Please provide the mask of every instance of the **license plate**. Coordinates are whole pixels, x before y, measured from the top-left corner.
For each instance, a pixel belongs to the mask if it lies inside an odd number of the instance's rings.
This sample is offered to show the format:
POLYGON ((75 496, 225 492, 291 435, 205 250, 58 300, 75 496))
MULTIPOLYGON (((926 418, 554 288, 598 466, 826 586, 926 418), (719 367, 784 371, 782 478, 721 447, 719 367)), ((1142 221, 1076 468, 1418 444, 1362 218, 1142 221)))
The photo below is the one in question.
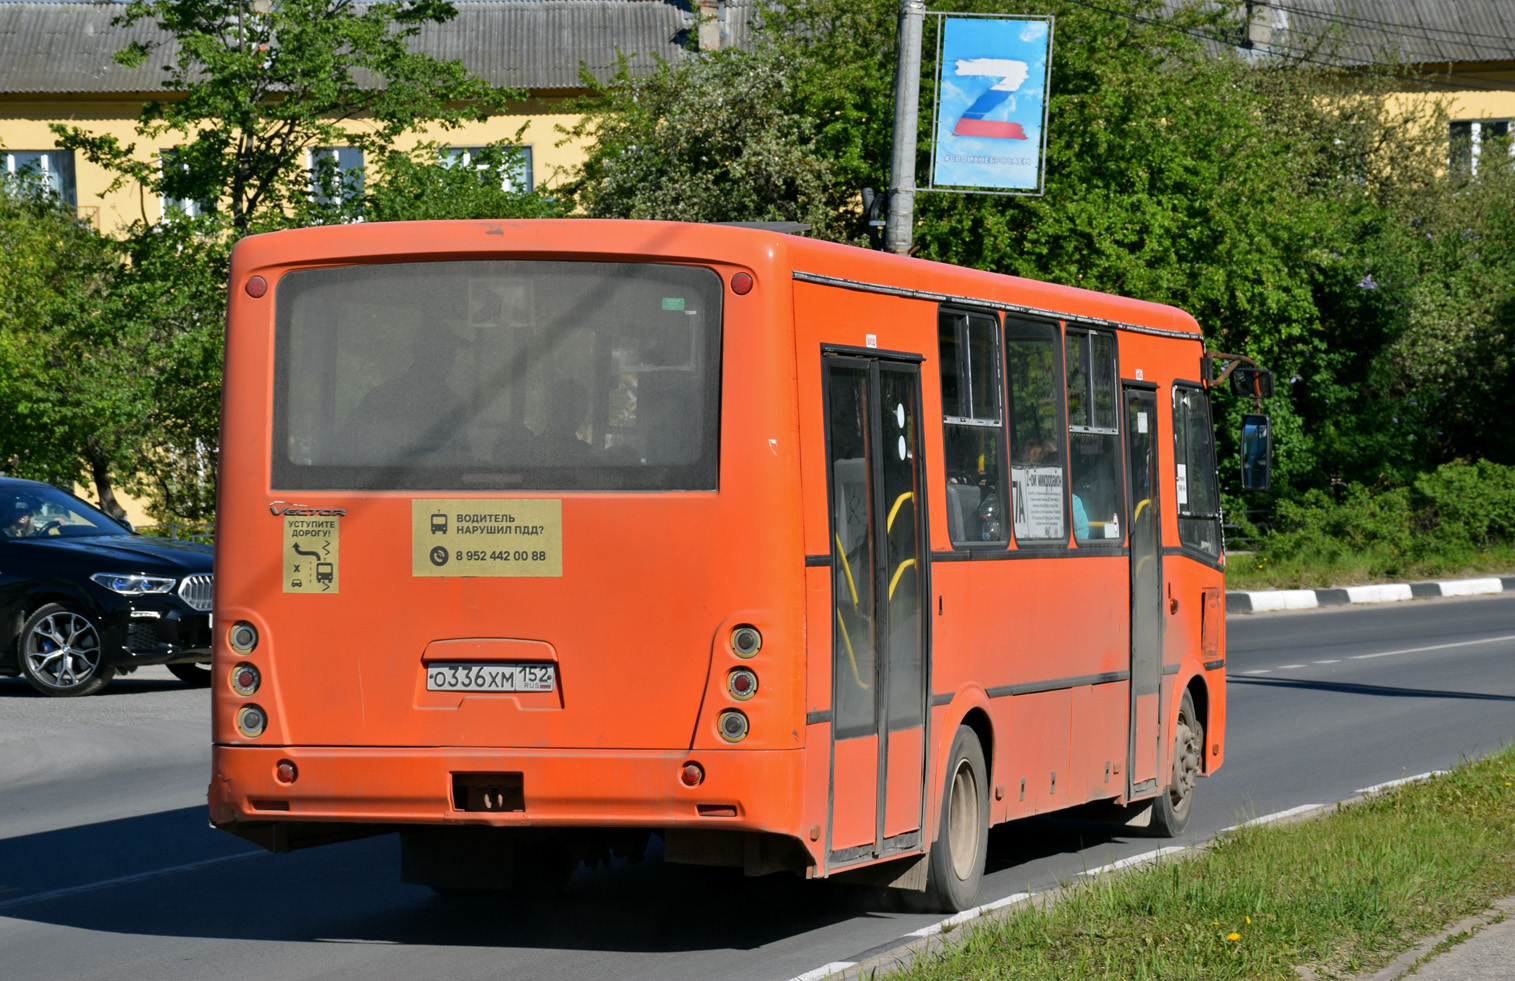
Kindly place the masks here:
POLYGON ((469 692, 551 692, 555 690, 555 669, 552 663, 511 664, 491 663, 434 663, 426 665, 426 688, 430 691, 469 692))

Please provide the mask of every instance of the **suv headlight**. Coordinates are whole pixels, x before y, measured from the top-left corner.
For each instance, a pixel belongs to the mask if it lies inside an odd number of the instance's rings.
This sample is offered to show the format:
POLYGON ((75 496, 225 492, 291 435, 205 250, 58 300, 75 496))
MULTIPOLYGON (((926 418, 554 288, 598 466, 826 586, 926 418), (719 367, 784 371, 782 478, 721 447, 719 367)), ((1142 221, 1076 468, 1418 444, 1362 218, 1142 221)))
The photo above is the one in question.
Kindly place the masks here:
POLYGON ((90 577, 93 582, 122 595, 133 596, 149 594, 169 593, 177 583, 177 578, 156 576, 137 573, 96 573, 90 577))

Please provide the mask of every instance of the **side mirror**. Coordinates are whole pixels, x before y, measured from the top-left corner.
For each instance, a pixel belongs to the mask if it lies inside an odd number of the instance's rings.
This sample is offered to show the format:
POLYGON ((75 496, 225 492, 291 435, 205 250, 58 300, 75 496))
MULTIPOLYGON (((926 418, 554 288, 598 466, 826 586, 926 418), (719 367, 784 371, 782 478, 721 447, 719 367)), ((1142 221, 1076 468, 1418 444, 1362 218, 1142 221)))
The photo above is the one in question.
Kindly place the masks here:
POLYGON ((1243 489, 1249 491, 1266 491, 1270 489, 1271 477, 1272 436, 1270 418, 1265 415, 1249 415, 1243 417, 1241 437, 1241 472, 1243 489))
POLYGON ((1234 369, 1229 377, 1232 393, 1240 396, 1250 398, 1269 398, 1273 396, 1273 375, 1271 371, 1253 367, 1239 366, 1234 369))

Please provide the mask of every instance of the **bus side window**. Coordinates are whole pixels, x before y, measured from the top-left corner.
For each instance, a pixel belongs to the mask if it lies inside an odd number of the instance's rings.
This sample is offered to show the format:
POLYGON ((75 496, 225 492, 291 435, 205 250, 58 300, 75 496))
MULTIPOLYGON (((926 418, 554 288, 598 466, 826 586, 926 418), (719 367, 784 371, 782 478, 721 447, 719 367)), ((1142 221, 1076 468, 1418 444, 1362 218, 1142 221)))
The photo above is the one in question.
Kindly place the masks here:
POLYGON ((999 324, 997 315, 942 309, 939 314, 939 343, 944 431, 944 456, 949 538, 954 545, 986 542, 1003 543, 1008 540, 1003 493, 1002 449, 1004 434, 999 346, 999 324))
POLYGON ((1180 541, 1183 546, 1195 549, 1213 558, 1219 558, 1221 545, 1220 513, 1213 433, 1208 398, 1203 389, 1176 385, 1173 392, 1175 450, 1174 457, 1177 513, 1180 541))
POLYGON ((1012 512, 1016 542, 1067 544, 1065 452, 1061 368, 1058 360, 1057 327, 1050 323, 1006 319, 1007 372, 1010 403, 1012 512))
POLYGON ((1068 419, 1074 536, 1079 543, 1122 542, 1124 534, 1120 518, 1122 499, 1115 348, 1115 340, 1111 334, 1069 328, 1065 344, 1067 371, 1068 419))

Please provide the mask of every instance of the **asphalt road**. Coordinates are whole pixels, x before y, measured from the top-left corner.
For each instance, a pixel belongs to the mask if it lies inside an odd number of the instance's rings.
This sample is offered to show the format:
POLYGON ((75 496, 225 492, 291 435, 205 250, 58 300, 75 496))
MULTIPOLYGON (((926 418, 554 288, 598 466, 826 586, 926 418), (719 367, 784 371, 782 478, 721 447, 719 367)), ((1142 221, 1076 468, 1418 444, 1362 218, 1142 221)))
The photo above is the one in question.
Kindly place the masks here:
MULTIPOLYGON (((561 900, 456 902, 397 882, 398 848, 392 836, 280 856, 267 855, 205 826, 204 789, 208 779, 207 692, 185 689, 163 672, 144 671, 87 700, 35 698, 20 681, 0 680, 0 975, 8 979, 393 978, 789 978, 831 962, 848 961, 940 918, 906 912, 887 892, 774 876, 753 881, 722 871, 663 865, 653 853, 642 864, 578 871, 561 900), (123 750, 140 762, 120 767, 123 750)), ((1515 595, 1229 618, 1230 722, 1227 763, 1217 776, 1201 782, 1188 840, 1202 839, 1243 819, 1348 797, 1367 786, 1451 765, 1515 739, 1515 595)), ((1088 822, 1038 818, 992 832, 990 862, 980 901, 1049 887, 1078 873, 1163 844, 1088 822)))

